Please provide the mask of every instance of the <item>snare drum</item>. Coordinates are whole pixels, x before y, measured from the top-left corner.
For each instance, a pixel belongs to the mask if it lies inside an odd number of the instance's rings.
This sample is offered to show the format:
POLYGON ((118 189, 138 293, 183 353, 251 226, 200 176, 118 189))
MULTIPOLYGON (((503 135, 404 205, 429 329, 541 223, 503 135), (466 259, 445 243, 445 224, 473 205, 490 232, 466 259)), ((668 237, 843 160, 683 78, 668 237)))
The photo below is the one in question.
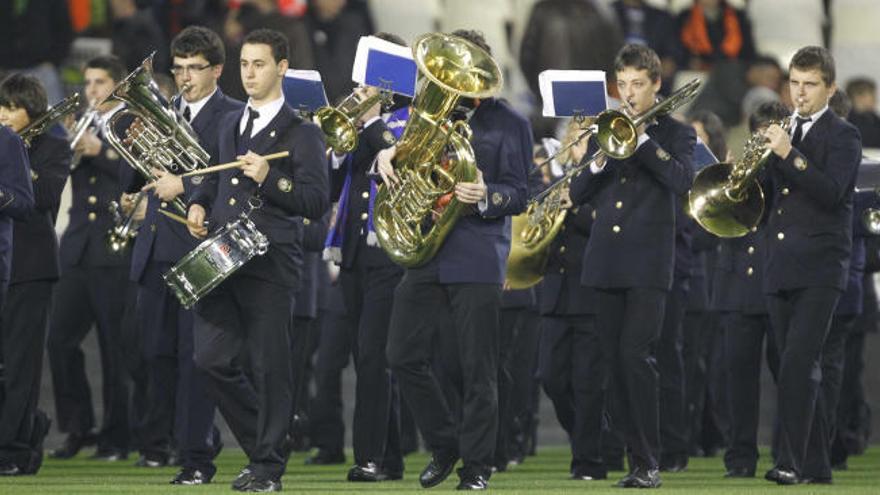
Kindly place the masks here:
POLYGON ((269 244, 267 237, 259 231, 246 215, 242 214, 240 218, 227 224, 214 236, 205 240, 170 269, 163 277, 183 306, 188 309, 203 296, 212 290, 238 269, 255 256, 265 254, 269 244))

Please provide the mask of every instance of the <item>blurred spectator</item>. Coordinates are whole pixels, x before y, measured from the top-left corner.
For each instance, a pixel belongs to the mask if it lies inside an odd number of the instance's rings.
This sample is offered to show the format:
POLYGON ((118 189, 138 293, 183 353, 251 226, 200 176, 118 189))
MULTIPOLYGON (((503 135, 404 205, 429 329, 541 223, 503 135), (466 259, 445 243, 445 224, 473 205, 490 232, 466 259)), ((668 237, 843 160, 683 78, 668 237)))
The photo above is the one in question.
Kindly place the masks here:
MULTIPOLYGON (((293 69, 315 69, 315 64, 313 52, 306 26, 303 20, 283 15, 278 10, 276 0, 242 0, 239 7, 229 11, 223 28, 224 40, 226 44, 227 62, 228 67, 238 67, 242 39, 251 31, 260 28, 270 28, 284 33, 289 41, 289 67, 293 69)), ((233 98, 246 101, 247 97, 242 86, 239 70, 224 70, 220 78, 219 84, 223 92, 233 98)), ((327 76, 322 73, 325 86, 327 76)), ((354 51, 350 57, 354 58, 354 51)))
POLYGON ((726 129, 721 119, 716 115, 710 111, 704 110, 699 110, 690 115, 689 120, 697 135, 710 150, 720 162, 730 162, 731 158, 727 143, 726 129))
POLYGON ((845 92, 839 89, 837 89, 828 102, 829 107, 836 115, 842 119, 847 120, 853 108, 852 102, 845 92))
POLYGON ((57 68, 68 54, 73 35, 66 0, 18 0, 0 2, 0 69, 9 70, 14 69, 28 73, 38 78, 45 87, 50 105, 59 102, 64 95, 57 68))
POLYGON ((670 94, 677 66, 676 62, 680 57, 679 53, 681 46, 676 39, 676 22, 668 12, 649 5, 643 0, 615 0, 612 6, 622 30, 625 43, 645 44, 654 50, 660 58, 662 66, 662 80, 661 93, 670 94))
POLYGON ((183 29, 191 25, 199 25, 207 27, 215 31, 220 32, 227 12, 233 5, 238 3, 231 0, 137 0, 140 6, 152 4, 152 9, 169 45, 172 38, 183 29))
POLYGON ((138 9, 135 0, 110 0, 113 20, 111 38, 113 45, 112 52, 121 59, 129 71, 134 70, 149 54, 157 52, 153 59, 153 68, 155 72, 166 72, 169 68, 169 45, 150 9, 138 9))
POLYGON ((373 31, 372 21, 367 10, 362 2, 349 2, 345 0, 311 0, 305 18, 312 46, 314 59, 322 78, 329 101, 334 104, 340 99, 350 93, 354 86, 351 77, 354 58, 360 37, 370 35, 373 31))
POLYGON ((877 112, 877 93, 876 84, 873 80, 866 78, 855 78, 848 81, 846 85, 846 92, 852 103, 852 111, 849 116, 849 121, 859 129, 862 139, 863 147, 880 148, 880 116, 877 112))
POLYGON ((678 67, 704 71, 710 69, 720 60, 738 60, 751 61, 755 56, 755 51, 750 22, 745 13, 730 6, 723 0, 695 0, 693 7, 682 12, 678 18, 678 31, 682 46, 681 56, 678 67))
POLYGON ((782 69, 774 58, 765 56, 757 56, 748 67, 746 74, 746 82, 749 87, 742 100, 741 115, 746 117, 752 114, 761 104, 771 101, 780 101, 780 93, 784 74, 782 69))
MULTIPOLYGON (((548 69, 582 69, 605 70, 609 78, 614 77, 613 64, 616 53, 623 46, 623 37, 615 21, 604 17, 592 0, 540 0, 533 7, 527 23, 520 50, 520 66, 528 84, 536 98, 540 95, 538 80, 539 73, 548 69)), ((546 119, 533 119, 532 124, 536 138, 553 135, 553 123, 548 123, 546 119)), ((617 88, 610 81, 608 88, 617 88)))

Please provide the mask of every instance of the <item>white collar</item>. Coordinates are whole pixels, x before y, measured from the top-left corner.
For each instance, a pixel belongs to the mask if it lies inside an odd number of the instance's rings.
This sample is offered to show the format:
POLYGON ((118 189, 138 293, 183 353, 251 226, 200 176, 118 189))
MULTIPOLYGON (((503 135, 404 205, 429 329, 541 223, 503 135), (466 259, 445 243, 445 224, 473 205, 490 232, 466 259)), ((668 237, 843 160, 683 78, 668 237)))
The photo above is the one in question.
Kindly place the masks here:
POLYGON ((255 136, 273 120, 281 110, 285 103, 285 99, 283 93, 279 98, 264 104, 259 108, 255 108, 250 98, 241 119, 239 129, 239 133, 244 132, 251 109, 257 111, 259 115, 254 121, 251 133, 251 137, 255 136))
POLYGON ((181 102, 180 109, 182 114, 186 108, 190 108, 190 123, 194 120, 200 111, 206 104, 210 98, 214 96, 218 89, 216 86, 215 89, 208 95, 194 102, 187 102, 181 95, 181 102))

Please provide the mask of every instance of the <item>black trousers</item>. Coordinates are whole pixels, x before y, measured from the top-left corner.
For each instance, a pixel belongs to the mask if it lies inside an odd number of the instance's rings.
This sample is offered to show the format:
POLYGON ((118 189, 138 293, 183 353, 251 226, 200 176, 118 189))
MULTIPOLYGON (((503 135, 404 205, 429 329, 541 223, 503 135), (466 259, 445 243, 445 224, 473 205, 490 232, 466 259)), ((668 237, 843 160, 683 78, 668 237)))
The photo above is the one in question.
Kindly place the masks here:
POLYGON ((352 347, 357 375, 353 424, 353 446, 355 462, 362 465, 372 461, 389 471, 403 472, 403 458, 400 442, 399 402, 386 359, 386 350, 389 326, 395 289, 403 274, 403 270, 396 265, 382 266, 368 266, 356 257, 354 267, 340 271, 339 280, 342 287, 347 316, 350 321, 350 329, 356 329, 352 342, 352 347))
POLYGON ((622 433, 628 450, 631 470, 635 468, 657 469, 660 450, 659 421, 658 372, 653 352, 662 324, 667 291, 651 288, 630 288, 614 290, 597 290, 599 311, 597 317, 602 351, 608 364, 606 375, 610 380, 610 405, 611 419, 622 433))
POLYGON ((572 315, 568 316, 543 316, 538 359, 538 375, 545 392, 552 401, 558 422, 568 434, 572 453, 571 471, 596 478, 603 478, 608 474, 603 460, 602 441, 605 391, 603 387, 603 374, 606 368, 600 343, 600 337, 594 315, 572 315))
POLYGON ((250 460, 249 468, 258 475, 278 479, 283 475, 287 459, 285 441, 288 434, 293 401, 292 395, 291 370, 292 361, 288 329, 293 308, 291 290, 263 280, 241 275, 234 274, 197 303, 194 333, 196 365, 207 373, 211 391, 219 409, 236 438, 250 460), (249 361, 249 373, 242 365, 238 356, 246 351, 249 361))
POLYGON ((127 299, 128 281, 128 267, 77 267, 64 267, 62 275, 54 290, 54 303, 47 345, 54 392, 58 426, 61 432, 83 434, 92 429, 95 423, 90 387, 85 370, 85 357, 80 346, 92 326, 96 326, 102 369, 103 422, 99 436, 99 447, 127 450, 129 445, 128 396, 127 373, 122 361, 121 324, 127 299))
POLYGON ((780 353, 780 366, 778 378, 778 413, 780 424, 780 433, 777 463, 779 467, 793 470, 801 476, 818 479, 831 479, 829 452, 829 429, 824 412, 825 400, 821 386, 821 357, 822 349, 829 330, 831 319, 841 293, 837 288, 805 288, 773 294, 767 297, 769 314, 780 353))
MULTIPOLYGON (((537 402, 535 396, 540 394, 536 378, 539 340, 540 334, 540 317, 534 309, 526 308, 515 312, 512 340, 506 366, 511 382, 509 389, 509 399, 504 407, 499 409, 502 422, 499 426, 499 442, 496 447, 496 459, 506 462, 515 459, 521 460, 527 453, 527 442, 532 422, 537 414, 537 402), (504 442, 503 449, 500 442, 504 442)), ((501 389, 499 375, 499 407, 502 402, 500 397, 501 389)), ((503 329, 505 319, 503 311, 501 320, 503 329)))
POLYGON ((684 339, 683 334, 683 322, 687 303, 688 291, 679 287, 673 287, 667 297, 662 328, 656 347, 656 358, 659 375, 660 394, 659 398, 661 453, 662 462, 674 462, 679 457, 688 457, 688 437, 685 390, 686 382, 683 352, 684 339))
POLYGON ((146 282, 138 288, 137 313, 143 336, 143 353, 149 383, 146 419, 141 452, 168 458, 172 433, 183 466, 205 470, 212 462, 216 448, 213 430, 215 403, 208 391, 208 376, 194 364, 193 312, 182 307, 178 300, 160 278, 172 265, 163 263, 150 263, 144 275, 146 282))
POLYGON ((498 422, 497 389, 498 336, 501 287, 496 284, 440 284, 435 267, 407 270, 395 292, 388 342, 388 360, 398 381, 402 396, 410 407, 429 450, 440 456, 459 455, 463 460, 466 468, 488 476, 493 462, 498 422), (431 366, 434 337, 438 332, 441 339, 456 343, 446 348, 454 348, 461 374, 462 419, 459 426, 431 366), (451 321, 451 326, 437 327, 436 322, 451 321))
POLYGON ((720 321, 723 328, 725 339, 725 365, 727 369, 727 389, 730 407, 730 436, 724 458, 725 466, 728 470, 739 469, 755 470, 759 456, 757 442, 760 412, 760 382, 762 355, 766 355, 768 365, 775 380, 778 374, 779 358, 768 315, 749 315, 732 312, 723 314, 720 321))
POLYGON ((824 412, 829 429, 829 442, 835 438, 838 423, 837 418, 837 413, 844 377, 846 342, 856 323, 857 315, 835 315, 832 319, 830 329, 822 350, 822 378, 821 387, 825 402, 825 408, 824 412))
POLYGON ((341 373, 348 364, 351 353, 350 322, 343 313, 332 310, 323 310, 319 315, 320 332, 314 371, 315 385, 315 395, 309 407, 310 425, 310 438, 313 446, 328 452, 342 452, 344 447, 345 427, 343 419, 343 404, 341 390, 341 373))
MULTIPOLYGON (((863 452, 867 442, 867 433, 870 429, 870 413, 865 397, 862 376, 865 367, 864 356, 865 332, 858 325, 847 336, 845 344, 845 354, 843 376, 837 412, 837 422, 832 442, 831 455, 832 466, 845 463, 849 455, 863 452)), ((860 319, 867 317, 863 314, 860 319)))
POLYGON ((0 403, 0 461, 14 462, 26 457, 35 447, 31 443, 40 393, 44 348, 48 326, 48 318, 52 301, 52 281, 31 281, 10 285, 4 298, 0 293, 0 316, 0 357, 5 369, 5 379, 0 384, 2 391, 0 403))

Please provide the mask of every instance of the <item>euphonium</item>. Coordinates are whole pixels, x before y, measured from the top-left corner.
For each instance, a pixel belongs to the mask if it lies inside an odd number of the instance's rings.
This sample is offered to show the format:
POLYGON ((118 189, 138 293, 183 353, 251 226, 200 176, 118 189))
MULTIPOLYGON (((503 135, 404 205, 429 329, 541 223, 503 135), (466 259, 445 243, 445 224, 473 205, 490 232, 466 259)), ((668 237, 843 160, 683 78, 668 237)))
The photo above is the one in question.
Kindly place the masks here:
POLYGON ((374 224, 379 243, 394 262, 407 267, 422 265, 433 257, 452 228, 463 207, 453 194, 455 183, 476 181, 477 171, 473 149, 469 143, 470 129, 464 121, 450 123, 448 118, 460 97, 485 98, 495 93, 502 86, 502 75, 499 67, 487 52, 465 39, 447 34, 434 33, 421 36, 413 45, 413 53, 419 71, 416 94, 404 132, 396 146, 395 171, 400 180, 393 188, 380 187, 374 205, 374 224))
MULTIPOLYGON (((757 131, 747 140, 742 157, 733 164, 719 163, 705 167, 696 176, 692 187, 688 194, 689 213, 705 230, 719 237, 726 238, 742 237, 758 224, 764 209, 764 197, 762 189, 755 176, 773 152, 765 147, 766 139, 761 131, 757 131)), ((786 131, 791 124, 791 118, 781 124, 786 131)))
POLYGON ((145 192, 138 192, 133 202, 133 206, 131 210, 128 214, 123 216, 120 205, 115 201, 109 202, 109 209, 114 218, 114 227, 107 234, 107 240, 108 246, 112 252, 122 252, 127 246, 129 241, 137 235, 139 224, 134 218, 138 209, 146 194, 145 192))
POLYGON ((80 104, 80 98, 79 93, 75 93, 48 109, 46 113, 29 124, 18 133, 27 148, 33 139, 47 130, 52 125, 71 113, 77 110, 80 104))
MULTIPOLYGON (((104 133, 109 143, 126 161, 149 181, 157 180, 153 169, 165 170, 171 173, 185 172, 208 166, 210 156, 201 146, 192 128, 168 103, 152 77, 152 54, 142 64, 117 85, 106 101, 118 100, 127 104, 126 108, 116 113, 104 123, 104 133), (121 137, 116 134, 117 121, 128 114, 137 117, 121 137)), ((181 198, 175 198, 173 204, 182 214, 186 214, 186 208, 181 198)))
POLYGON ((391 98, 391 93, 385 90, 381 90, 376 94, 365 96, 356 90, 350 94, 336 107, 329 106, 320 108, 315 114, 315 118, 324 135, 328 147, 338 154, 343 154, 351 152, 356 148, 358 141, 358 132, 357 125, 358 119, 380 101, 387 105, 391 98))
POLYGON ((567 213, 562 203, 562 195, 574 176, 604 155, 616 159, 626 159, 635 152, 638 141, 637 130, 639 126, 658 115, 670 113, 695 97, 701 82, 695 78, 665 99, 655 104, 634 119, 617 110, 606 110, 600 113, 591 124, 566 147, 559 150, 548 162, 579 141, 593 135, 599 148, 595 153, 567 171, 565 175, 529 201, 525 212, 513 218, 511 248, 507 265, 506 286, 515 289, 523 289, 535 285, 542 279, 549 256, 549 248, 562 226, 567 213))

